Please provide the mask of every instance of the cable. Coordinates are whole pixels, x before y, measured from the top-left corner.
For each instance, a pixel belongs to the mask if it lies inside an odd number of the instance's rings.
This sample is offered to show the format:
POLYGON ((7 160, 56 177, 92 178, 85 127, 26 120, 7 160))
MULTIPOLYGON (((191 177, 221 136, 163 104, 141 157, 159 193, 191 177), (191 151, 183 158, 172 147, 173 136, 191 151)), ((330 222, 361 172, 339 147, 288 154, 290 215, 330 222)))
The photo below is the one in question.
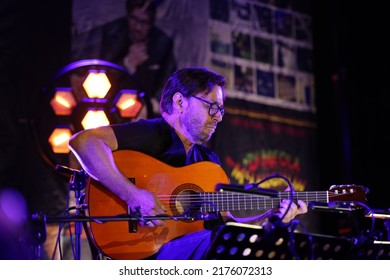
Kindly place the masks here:
POLYGON ((281 178, 282 179, 287 183, 291 194, 289 198, 290 200, 287 208, 285 212, 281 218, 280 217, 281 222, 285 217, 290 209, 293 202, 294 202, 295 192, 294 188, 291 182, 285 177, 279 174, 275 174, 268 176, 255 184, 259 186, 259 185, 271 179, 277 178, 281 178))
MULTIPOLYGON (((190 212, 191 210, 192 209, 199 206, 199 209, 202 205, 207 204, 209 204, 213 208, 215 213, 217 213, 218 213, 218 210, 214 203, 213 203, 209 201, 200 201, 202 202, 197 202, 191 205, 185 209, 186 210, 182 212, 181 216, 185 218, 189 216, 186 216, 186 213, 190 212)), ((216 216, 215 217, 209 213, 208 214, 204 214, 200 213, 196 216, 197 219, 204 220, 206 219, 209 220, 216 218, 218 218, 218 215, 216 214, 216 216)))

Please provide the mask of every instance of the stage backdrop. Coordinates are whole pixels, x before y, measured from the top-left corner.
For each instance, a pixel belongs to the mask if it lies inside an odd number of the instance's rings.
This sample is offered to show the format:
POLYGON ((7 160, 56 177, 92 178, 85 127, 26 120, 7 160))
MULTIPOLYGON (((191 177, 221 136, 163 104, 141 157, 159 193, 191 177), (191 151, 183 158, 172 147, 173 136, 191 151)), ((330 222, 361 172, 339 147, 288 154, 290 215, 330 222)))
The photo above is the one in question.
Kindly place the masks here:
MULTIPOLYGON (((277 173, 291 180, 297 191, 312 190, 319 190, 317 171, 314 77, 313 73, 311 19, 309 12, 309 1, 235 0, 159 0, 157 11, 156 26, 165 32, 174 42, 173 51, 177 68, 192 65, 206 66, 228 77, 228 97, 226 101, 227 113, 210 143, 222 159, 223 167, 234 184, 243 184, 257 182, 269 175, 277 173)), ((125 16, 125 1, 97 0, 73 0, 73 49, 75 53, 84 45, 93 44, 97 47, 102 42, 87 35, 95 29, 125 16)), ((279 180, 272 180, 261 187, 283 189, 287 186, 279 180)), ((315 223, 312 219, 311 227, 314 231, 315 223)))

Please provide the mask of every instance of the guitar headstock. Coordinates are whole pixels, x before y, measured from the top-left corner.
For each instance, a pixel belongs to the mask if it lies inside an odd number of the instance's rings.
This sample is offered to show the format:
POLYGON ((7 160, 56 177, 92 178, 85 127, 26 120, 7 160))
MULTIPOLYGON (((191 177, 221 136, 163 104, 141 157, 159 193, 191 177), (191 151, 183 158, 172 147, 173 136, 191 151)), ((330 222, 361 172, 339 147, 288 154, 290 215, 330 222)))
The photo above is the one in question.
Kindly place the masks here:
POLYGON ((351 184, 346 184, 348 185, 332 185, 329 189, 329 201, 332 202, 339 202, 342 204, 347 204, 348 206, 352 206, 356 208, 359 208, 362 207, 355 202, 366 203, 367 199, 366 196, 369 191, 369 189, 363 186, 351 184))

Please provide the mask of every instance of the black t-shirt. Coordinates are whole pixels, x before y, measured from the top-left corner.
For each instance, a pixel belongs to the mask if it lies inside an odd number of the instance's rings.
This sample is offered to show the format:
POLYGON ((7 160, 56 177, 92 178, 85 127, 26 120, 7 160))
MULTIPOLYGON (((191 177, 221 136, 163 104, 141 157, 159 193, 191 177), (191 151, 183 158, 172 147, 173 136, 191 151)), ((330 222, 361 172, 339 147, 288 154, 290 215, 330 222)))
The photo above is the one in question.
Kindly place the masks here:
MULTIPOLYGON (((206 146, 197 144, 193 146, 187 155, 183 144, 173 128, 162 118, 154 118, 156 119, 140 120, 136 122, 122 124, 112 125, 118 144, 118 150, 131 150, 141 152, 161 161, 173 167, 182 167, 194 163, 204 161, 211 161, 221 166, 219 156, 206 146)), ((207 229, 212 229, 217 227, 223 223, 221 216, 215 220, 205 221, 204 226, 207 229)))
POLYGON ((116 136, 118 144, 118 150, 132 150, 144 153, 153 157, 173 167, 180 167, 202 161, 210 161, 221 165, 218 155, 205 146, 197 144, 193 146, 187 156, 183 144, 173 128, 162 118, 154 118, 156 119, 140 120, 136 122, 131 122, 123 124, 111 125, 116 136))

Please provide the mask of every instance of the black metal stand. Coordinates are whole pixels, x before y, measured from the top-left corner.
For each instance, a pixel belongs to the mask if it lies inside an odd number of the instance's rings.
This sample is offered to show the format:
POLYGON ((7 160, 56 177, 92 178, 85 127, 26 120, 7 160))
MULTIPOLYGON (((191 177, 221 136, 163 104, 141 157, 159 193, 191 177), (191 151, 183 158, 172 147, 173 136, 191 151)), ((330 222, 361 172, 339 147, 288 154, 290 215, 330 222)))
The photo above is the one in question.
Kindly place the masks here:
POLYGON ((42 246, 46 240, 47 235, 46 230, 46 222, 45 217, 42 213, 38 213, 33 215, 32 216, 30 222, 29 220, 27 231, 28 237, 25 238, 25 244, 26 244, 30 246, 32 251, 30 254, 32 257, 32 259, 40 260, 42 257, 42 246))
MULTIPOLYGON (((66 173, 71 175, 68 185, 69 190, 73 191, 75 195, 75 216, 79 216, 83 214, 83 198, 82 191, 86 188, 88 181, 90 178, 87 173, 83 170, 78 170, 70 168, 65 166, 57 165, 55 170, 58 172, 66 173)), ((79 221, 75 221, 75 254, 74 258, 77 260, 81 260, 81 239, 83 224, 79 221)))
MULTIPOLYGON (((136 215, 128 214, 122 214, 115 216, 87 216, 83 214, 67 217, 44 217, 46 223, 57 223, 59 224, 72 222, 81 227, 84 223, 91 222, 101 223, 110 222, 116 222, 125 221, 136 224, 141 221, 162 220, 187 221, 193 221, 193 217, 177 216, 170 216, 166 215, 162 216, 144 216, 140 217, 136 215)), ((80 235, 76 235, 76 239, 74 259, 79 261, 81 258, 81 239, 80 235)), ((93 255, 100 252, 100 251, 93 250, 98 248, 91 247, 91 251, 93 255)), ((90 240, 87 234, 87 238, 90 243, 89 246, 96 246, 90 240)))
POLYGON ((366 214, 366 217, 373 218, 381 220, 383 220, 383 224, 386 231, 386 235, 387 241, 390 241, 390 208, 388 209, 371 209, 371 211, 366 214))

